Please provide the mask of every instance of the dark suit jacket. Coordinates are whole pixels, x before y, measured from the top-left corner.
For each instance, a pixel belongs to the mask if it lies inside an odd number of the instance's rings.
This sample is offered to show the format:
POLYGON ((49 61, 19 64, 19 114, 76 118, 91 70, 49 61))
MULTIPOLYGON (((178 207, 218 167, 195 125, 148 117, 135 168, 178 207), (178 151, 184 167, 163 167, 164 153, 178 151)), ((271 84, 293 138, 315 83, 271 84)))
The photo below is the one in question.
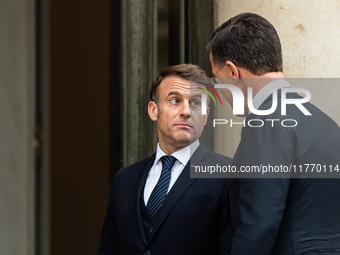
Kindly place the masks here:
MULTIPOLYGON (((324 179, 304 178, 242 179, 231 179, 228 185, 228 192, 229 204, 235 204, 239 206, 230 206, 230 218, 235 235, 232 244, 231 255, 265 255, 336 254, 340 254, 340 183, 340 171, 338 178, 324 179)), ((247 126, 243 128, 241 140, 232 164, 238 168, 242 166, 265 165, 271 164, 272 166, 289 165, 302 166, 304 172, 306 164, 312 164, 340 166, 340 130, 337 124, 317 108, 309 103, 303 104, 313 116, 306 116, 294 105, 287 105, 287 116, 281 116, 281 101, 279 97, 277 110, 271 116, 256 116, 252 113, 247 117, 246 122, 250 119, 280 119, 280 122, 276 122, 273 128, 270 121, 260 128, 254 128, 247 126), (284 127, 279 123, 284 119, 295 119, 299 124, 295 127, 284 127)), ((269 109, 272 104, 271 96, 262 105, 259 109, 269 109)), ((289 98, 299 98, 297 94, 289 96, 289 98)), ((292 125, 294 122, 286 122, 285 125, 292 125)))
POLYGON ((161 255, 204 255, 224 254, 229 245, 230 237, 227 237, 230 233, 226 215, 226 179, 206 179, 190 178, 190 168, 191 164, 204 165, 214 165, 218 163, 222 165, 229 165, 231 159, 208 150, 204 146, 200 145, 166 197, 155 218, 154 226, 150 229, 151 235, 147 241, 142 221, 140 200, 148 173, 153 164, 155 155, 149 158, 122 169, 116 175, 102 232, 98 255, 138 255, 142 254, 161 255))

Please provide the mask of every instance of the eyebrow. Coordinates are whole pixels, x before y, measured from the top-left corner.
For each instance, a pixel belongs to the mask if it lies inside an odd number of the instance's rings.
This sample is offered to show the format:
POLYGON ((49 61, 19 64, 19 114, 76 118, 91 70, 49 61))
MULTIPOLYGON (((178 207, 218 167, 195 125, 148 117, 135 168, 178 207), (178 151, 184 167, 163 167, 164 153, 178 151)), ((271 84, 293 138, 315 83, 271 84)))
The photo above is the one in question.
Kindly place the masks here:
POLYGON ((166 96, 169 97, 173 95, 180 96, 181 96, 181 94, 177 92, 173 91, 169 92, 170 93, 166 96))
MULTIPOLYGON (((191 94, 191 96, 189 97, 194 98, 200 98, 202 93, 203 92, 197 91, 198 92, 194 91, 196 92, 190 92, 191 94)), ((172 91, 168 93, 167 98, 174 95, 180 97, 181 97, 183 96, 179 93, 174 91, 172 91)))
POLYGON ((192 92, 190 96, 192 98, 201 98, 201 95, 204 93, 202 93, 198 91, 199 92, 192 92))

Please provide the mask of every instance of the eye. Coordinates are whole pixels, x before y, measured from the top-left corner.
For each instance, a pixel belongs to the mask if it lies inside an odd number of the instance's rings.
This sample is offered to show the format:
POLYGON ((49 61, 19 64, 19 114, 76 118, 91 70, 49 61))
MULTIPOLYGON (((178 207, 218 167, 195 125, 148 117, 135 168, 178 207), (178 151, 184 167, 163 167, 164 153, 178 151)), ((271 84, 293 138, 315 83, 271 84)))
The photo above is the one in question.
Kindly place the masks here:
POLYGON ((200 101, 196 99, 194 100, 192 100, 191 103, 192 106, 199 106, 200 105, 200 101))
POLYGON ((170 102, 174 104, 178 104, 179 102, 179 100, 177 99, 172 99, 170 102))

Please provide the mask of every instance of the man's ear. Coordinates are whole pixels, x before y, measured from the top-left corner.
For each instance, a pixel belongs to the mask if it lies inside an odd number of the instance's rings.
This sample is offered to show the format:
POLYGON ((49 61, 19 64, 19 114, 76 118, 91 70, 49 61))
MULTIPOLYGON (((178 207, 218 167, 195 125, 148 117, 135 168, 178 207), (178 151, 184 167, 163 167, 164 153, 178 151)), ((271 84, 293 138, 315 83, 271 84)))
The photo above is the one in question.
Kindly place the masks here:
POLYGON ((152 101, 151 100, 148 104, 148 112, 149 116, 152 121, 157 121, 158 117, 158 106, 156 102, 152 101))
POLYGON ((234 63, 230 61, 226 61, 227 71, 228 73, 229 71, 229 76, 227 77, 230 77, 234 79, 236 79, 240 78, 239 70, 238 69, 234 63))

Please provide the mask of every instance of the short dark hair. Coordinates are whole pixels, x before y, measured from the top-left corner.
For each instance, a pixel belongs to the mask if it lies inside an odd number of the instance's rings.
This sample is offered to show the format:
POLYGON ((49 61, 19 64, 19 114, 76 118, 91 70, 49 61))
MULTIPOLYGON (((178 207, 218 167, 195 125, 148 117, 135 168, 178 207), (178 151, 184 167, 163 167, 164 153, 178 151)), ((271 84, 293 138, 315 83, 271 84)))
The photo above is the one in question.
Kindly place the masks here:
POLYGON ((262 75, 269 72, 274 72, 283 71, 281 43, 277 32, 272 24, 264 18, 259 15, 252 13, 241 13, 230 19, 224 23, 213 32, 208 43, 207 48, 211 53, 216 64, 221 66, 228 60, 241 67, 246 69, 255 75, 262 75))
POLYGON ((171 76, 177 76, 181 78, 189 80, 192 78, 207 78, 206 74, 199 66, 191 64, 178 64, 180 65, 176 65, 170 66, 166 68, 157 75, 152 84, 150 92, 150 97, 151 101, 153 101, 157 102, 158 100, 158 88, 161 83, 166 77, 171 76))

